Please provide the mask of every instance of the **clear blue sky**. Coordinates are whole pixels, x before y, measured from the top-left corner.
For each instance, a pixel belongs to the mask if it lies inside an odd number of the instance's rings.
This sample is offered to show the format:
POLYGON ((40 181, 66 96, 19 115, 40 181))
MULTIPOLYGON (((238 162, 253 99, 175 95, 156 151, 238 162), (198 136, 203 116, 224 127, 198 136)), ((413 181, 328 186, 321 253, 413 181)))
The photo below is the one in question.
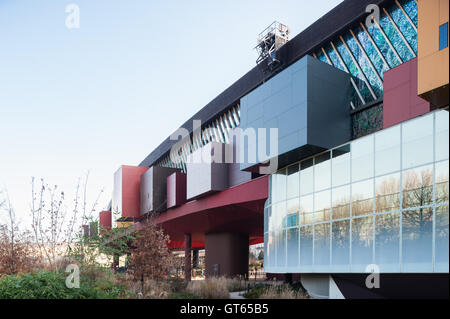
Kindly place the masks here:
POLYGON ((338 4, 341 0, 287 0, 283 1, 253 0, 248 1, 236 0, 77 0, 73 1, 53 0, 0 0, 0 188, 6 187, 19 216, 26 220, 30 199, 30 176, 43 177, 49 184, 57 184, 65 190, 68 197, 73 196, 77 178, 91 170, 91 198, 95 197, 102 186, 106 189, 100 205, 105 206, 111 197, 113 172, 121 165, 137 165, 157 146, 191 116, 254 66, 257 55, 253 49, 258 34, 274 20, 287 24, 295 36, 338 4), (80 29, 67 29, 65 7, 72 2, 80 7, 80 29))

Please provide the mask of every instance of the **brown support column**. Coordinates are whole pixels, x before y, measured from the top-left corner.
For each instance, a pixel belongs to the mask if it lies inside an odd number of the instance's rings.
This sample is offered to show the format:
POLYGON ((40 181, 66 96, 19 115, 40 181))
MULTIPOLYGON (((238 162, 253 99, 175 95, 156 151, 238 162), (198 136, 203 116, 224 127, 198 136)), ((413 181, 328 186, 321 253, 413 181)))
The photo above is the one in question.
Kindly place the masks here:
POLYGON ((185 279, 187 281, 191 281, 191 234, 185 234, 185 279))

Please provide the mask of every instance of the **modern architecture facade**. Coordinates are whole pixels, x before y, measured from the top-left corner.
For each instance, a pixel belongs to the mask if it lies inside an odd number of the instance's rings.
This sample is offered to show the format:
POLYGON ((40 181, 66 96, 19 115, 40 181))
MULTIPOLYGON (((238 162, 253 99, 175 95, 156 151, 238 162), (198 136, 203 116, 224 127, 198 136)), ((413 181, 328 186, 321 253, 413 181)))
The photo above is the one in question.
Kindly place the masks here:
POLYGON ((151 215, 169 235, 171 249, 185 249, 187 277, 191 264, 191 250, 205 249, 206 276, 247 274, 248 270, 248 246, 264 242, 265 272, 288 278, 297 277, 312 296, 327 298, 436 297, 448 296, 449 248, 449 193, 448 0, 346 0, 267 57, 271 62, 263 61, 188 120, 179 131, 164 141, 137 167, 123 166, 115 174, 112 204, 100 217, 100 224, 109 229, 119 222, 138 229, 151 215), (380 273, 380 288, 366 286, 367 275, 380 273))

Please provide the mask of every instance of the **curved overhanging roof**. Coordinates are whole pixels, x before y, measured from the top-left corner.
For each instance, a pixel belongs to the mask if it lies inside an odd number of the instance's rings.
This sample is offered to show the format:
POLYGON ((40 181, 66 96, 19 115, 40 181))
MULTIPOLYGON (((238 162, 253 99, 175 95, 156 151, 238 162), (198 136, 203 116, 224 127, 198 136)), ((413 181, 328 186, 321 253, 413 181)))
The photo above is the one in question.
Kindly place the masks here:
MULTIPOLYGON (((193 129, 193 120, 201 120, 202 123, 207 123, 215 118, 228 108, 237 103, 241 98, 276 74, 295 62, 338 34, 344 29, 350 27, 353 23, 358 22, 367 15, 366 8, 369 4, 383 5, 388 0, 345 0, 314 23, 290 41, 280 49, 280 53, 283 63, 280 68, 270 74, 265 74, 256 66, 209 103, 181 126, 192 133, 193 129)), ((168 136, 152 153, 150 153, 138 166, 151 166, 169 153, 171 148, 177 141, 170 140, 168 136)))

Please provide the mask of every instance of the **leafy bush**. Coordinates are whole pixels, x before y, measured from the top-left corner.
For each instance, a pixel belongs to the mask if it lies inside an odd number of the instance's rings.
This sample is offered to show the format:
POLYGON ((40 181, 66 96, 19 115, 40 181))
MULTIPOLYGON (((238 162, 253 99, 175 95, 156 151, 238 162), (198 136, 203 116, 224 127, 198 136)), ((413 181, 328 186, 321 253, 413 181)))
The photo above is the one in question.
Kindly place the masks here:
POLYGON ((65 282, 67 274, 60 272, 39 272, 35 273, 30 273, 22 275, 11 275, 0 278, 0 299, 113 299, 127 296, 128 292, 123 286, 107 278, 106 276, 99 280, 91 280, 80 276, 80 288, 67 288, 65 282))

